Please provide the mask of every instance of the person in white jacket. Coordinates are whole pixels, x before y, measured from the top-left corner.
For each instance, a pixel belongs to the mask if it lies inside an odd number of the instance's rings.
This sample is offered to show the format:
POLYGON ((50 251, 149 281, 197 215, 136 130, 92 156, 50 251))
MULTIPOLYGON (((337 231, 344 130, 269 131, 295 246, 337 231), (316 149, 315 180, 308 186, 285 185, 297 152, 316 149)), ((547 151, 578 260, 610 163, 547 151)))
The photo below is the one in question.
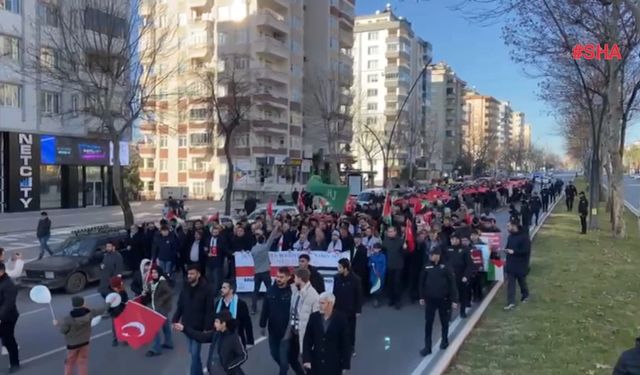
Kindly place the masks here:
POLYGON ((0 261, 6 264, 6 273, 11 279, 15 279, 21 276, 23 272, 24 266, 24 261, 20 252, 14 252, 11 256, 9 261, 5 262, 5 252, 4 248, 0 248, 0 261))
POLYGON ((291 286, 292 290, 291 305, 290 334, 292 338, 291 345, 291 354, 290 361, 299 361, 299 357, 302 352, 303 341, 310 315, 314 312, 319 311, 319 296, 317 292, 310 283, 310 273, 309 269, 297 268, 294 274, 294 282, 291 286))
POLYGON ((342 242, 340 238, 340 232, 336 230, 332 232, 332 237, 327 249, 328 252, 341 252, 342 250, 342 242))

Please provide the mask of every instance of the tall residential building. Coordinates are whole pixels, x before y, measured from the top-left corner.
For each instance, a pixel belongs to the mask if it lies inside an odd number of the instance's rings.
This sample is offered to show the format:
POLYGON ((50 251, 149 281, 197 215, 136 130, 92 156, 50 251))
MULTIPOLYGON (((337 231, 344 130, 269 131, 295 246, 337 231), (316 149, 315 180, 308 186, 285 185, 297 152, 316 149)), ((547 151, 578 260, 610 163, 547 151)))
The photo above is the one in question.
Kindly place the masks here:
POLYGON ((496 153, 499 143, 499 129, 501 125, 500 110, 500 101, 490 96, 480 94, 476 91, 468 90, 464 96, 466 114, 467 118, 465 127, 464 144, 464 150, 476 161, 480 160, 486 163, 491 164, 496 161, 496 153))
POLYGON ((529 124, 525 124, 523 128, 522 137, 522 142, 524 151, 527 152, 531 151, 532 146, 531 133, 531 125, 529 124))
POLYGON ((394 123, 398 120, 392 141, 393 148, 389 160, 391 177, 399 174, 400 170, 412 160, 416 161, 424 156, 423 144, 430 104, 430 88, 431 80, 425 66, 431 62, 431 45, 415 34, 409 21, 394 14, 388 6, 384 11, 379 11, 372 15, 356 17, 354 55, 354 83, 352 89, 354 96, 354 122, 357 128, 353 147, 357 155, 357 167, 362 170, 375 172, 375 182, 380 183, 383 179, 383 157, 374 139, 376 135, 386 144, 392 131, 394 123), (418 82, 409 97, 410 88, 423 71, 422 80, 418 82), (406 103, 400 115, 399 111, 406 98, 406 103))
POLYGON ((513 112, 511 122, 510 141, 511 149, 517 151, 524 151, 523 135, 525 123, 525 114, 522 112, 513 112))
POLYGON ((497 144, 500 152, 509 152, 510 148, 511 134, 511 127, 513 116, 513 110, 509 101, 501 101, 499 106, 500 108, 499 119, 499 123, 497 131, 497 144))
POLYGON ((449 65, 443 62, 430 66, 431 86, 431 115, 427 130, 427 138, 425 142, 433 146, 433 151, 429 166, 434 170, 451 173, 458 158, 462 156, 463 144, 463 126, 466 120, 464 114, 464 91, 467 83, 460 79, 449 65), (428 138, 435 137, 433 141, 428 138))
POLYGON ((336 160, 342 164, 350 164, 348 151, 353 139, 352 118, 351 119, 353 99, 350 90, 353 80, 353 63, 352 50, 354 43, 355 0, 305 0, 304 25, 304 75, 303 79, 304 109, 305 114, 303 132, 304 157, 308 160, 312 158, 313 154, 322 155, 327 162, 330 153, 335 153, 336 160), (328 145, 331 138, 332 146, 328 145))
MULTIPOLYGON (((235 178, 234 194, 236 198, 242 198, 248 193, 291 190, 293 183, 306 181, 310 170, 310 160, 303 160, 303 69, 305 56, 304 23, 310 17, 322 19, 329 25, 334 6, 323 12, 309 9, 309 3, 302 0, 189 0, 185 1, 148 1, 149 6, 142 11, 145 22, 152 22, 159 27, 176 27, 175 36, 171 41, 176 47, 176 72, 157 91, 155 107, 156 118, 141 125, 142 140, 139 149, 145 164, 140 172, 146 195, 157 198, 163 186, 187 187, 192 198, 221 197, 228 178, 235 178), (212 116, 203 97, 209 96, 211 89, 202 85, 202 74, 228 74, 231 70, 250 89, 242 95, 251 99, 251 111, 232 139, 235 174, 227 177, 227 166, 222 147, 224 139, 215 130, 216 116, 212 116)), ((230 97, 228 87, 217 87, 217 97, 230 97)), ((158 69, 173 69, 170 62, 165 62, 158 69)), ((324 59, 325 64, 337 57, 333 55, 324 59)), ((330 43, 328 34, 324 44, 330 43)))
MULTIPOLYGON (((58 73, 67 62, 62 59, 70 54, 58 50, 60 32, 68 32, 68 26, 63 28, 60 17, 69 17, 75 2, 24 0, 0 0, 0 212, 110 205, 114 202, 111 186, 112 161, 110 142, 99 129, 99 121, 82 113, 87 104, 81 93, 68 82, 57 81, 63 75, 58 73)), ((107 14, 85 5, 81 10, 86 16, 102 22, 107 14)), ((129 7, 127 1, 120 17, 110 12, 109 25, 126 22, 129 7)), ((91 36, 101 34, 103 30, 81 21, 82 33, 91 36)), ((128 164, 127 157, 128 144, 123 142, 120 146, 122 165, 128 164)))

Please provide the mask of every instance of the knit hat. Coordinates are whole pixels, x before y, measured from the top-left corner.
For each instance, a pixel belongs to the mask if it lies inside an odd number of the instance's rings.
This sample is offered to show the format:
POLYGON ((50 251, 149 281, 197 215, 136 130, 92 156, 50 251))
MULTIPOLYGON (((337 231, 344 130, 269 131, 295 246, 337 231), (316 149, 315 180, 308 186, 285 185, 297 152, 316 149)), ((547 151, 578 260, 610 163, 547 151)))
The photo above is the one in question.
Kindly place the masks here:
POLYGON ((71 298, 72 303, 72 307, 75 308, 79 308, 83 306, 85 302, 84 298, 80 296, 75 296, 71 298))
POLYGON ((110 280, 110 285, 112 289, 122 288, 123 281, 121 277, 119 276, 113 276, 110 280))

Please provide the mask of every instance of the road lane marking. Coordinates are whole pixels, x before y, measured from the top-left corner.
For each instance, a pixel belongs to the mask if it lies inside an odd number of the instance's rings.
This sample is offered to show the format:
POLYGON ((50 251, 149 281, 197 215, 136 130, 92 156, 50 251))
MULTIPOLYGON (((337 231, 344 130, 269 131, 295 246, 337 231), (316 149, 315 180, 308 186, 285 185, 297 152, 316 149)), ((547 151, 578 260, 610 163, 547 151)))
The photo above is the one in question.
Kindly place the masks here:
MULTIPOLYGON (((63 346, 52 350, 20 361, 22 365, 23 364, 26 364, 49 356, 61 352, 68 350, 66 346, 63 346)), ((94 335, 90 337, 90 341, 111 334, 111 330, 110 330, 94 335)))
POLYGON ((26 312, 21 313, 19 314, 21 317, 37 313, 44 311, 48 311, 48 309, 44 308, 40 308, 38 309, 26 312))

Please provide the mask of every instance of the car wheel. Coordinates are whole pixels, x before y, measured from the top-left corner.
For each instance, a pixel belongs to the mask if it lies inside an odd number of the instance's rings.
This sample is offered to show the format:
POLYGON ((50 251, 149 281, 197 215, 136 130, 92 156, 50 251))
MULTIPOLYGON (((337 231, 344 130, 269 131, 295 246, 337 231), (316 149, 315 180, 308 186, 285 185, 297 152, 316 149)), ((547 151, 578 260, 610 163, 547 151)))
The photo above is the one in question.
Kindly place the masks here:
POLYGON ((74 294, 84 290, 85 286, 86 286, 87 282, 86 276, 80 272, 75 272, 68 277, 65 286, 65 291, 69 294, 74 294))

